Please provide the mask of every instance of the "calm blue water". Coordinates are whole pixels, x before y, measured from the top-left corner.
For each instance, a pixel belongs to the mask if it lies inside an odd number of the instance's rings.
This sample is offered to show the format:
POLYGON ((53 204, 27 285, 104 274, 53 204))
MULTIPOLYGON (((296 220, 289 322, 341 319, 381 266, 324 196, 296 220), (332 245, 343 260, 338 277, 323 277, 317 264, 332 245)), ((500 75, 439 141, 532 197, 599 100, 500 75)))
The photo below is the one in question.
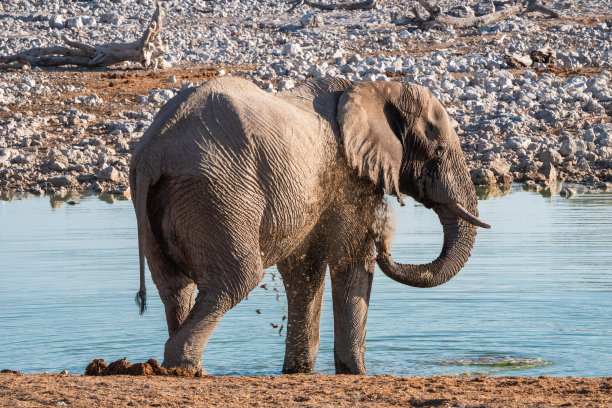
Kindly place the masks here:
MULTIPOLYGON (((366 358, 369 374, 424 375, 457 374, 469 375, 574 376, 612 376, 612 193, 580 194, 569 200, 557 196, 549 197, 514 186, 507 196, 479 202, 481 218, 493 225, 493 230, 480 230, 471 260, 455 279, 440 287, 431 289, 409 288, 396 283, 377 270, 374 280, 368 325, 366 358)), ((0 200, 0 369, 9 368, 29 373, 64 370, 80 374, 92 358, 104 358, 107 362, 124 357, 133 362, 155 358, 161 361, 167 333, 163 308, 152 282, 148 281, 150 308, 144 317, 139 316, 133 299, 139 283, 135 219, 130 201, 114 201, 108 196, 63 197, 80 201, 75 207, 49 197, 13 196, 12 201, 0 200)), ((259 288, 226 315, 208 344, 203 365, 210 374, 280 374, 284 352, 284 339, 270 323, 281 325, 286 305, 282 287, 272 268, 266 274, 267 290, 259 288)), ((438 254, 442 241, 441 228, 433 212, 413 203, 394 210, 397 226, 392 253, 401 262, 429 261, 438 254)), ((329 281, 325 296, 320 349, 315 370, 322 373, 333 373, 333 332, 329 281)))

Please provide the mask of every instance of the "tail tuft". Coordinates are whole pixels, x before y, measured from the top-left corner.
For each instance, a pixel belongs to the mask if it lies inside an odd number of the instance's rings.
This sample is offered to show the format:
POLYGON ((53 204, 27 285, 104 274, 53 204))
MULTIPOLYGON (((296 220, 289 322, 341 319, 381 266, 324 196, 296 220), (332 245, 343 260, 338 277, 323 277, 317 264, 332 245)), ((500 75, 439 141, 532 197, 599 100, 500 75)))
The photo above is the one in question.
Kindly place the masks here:
POLYGON ((136 295, 135 297, 135 301, 136 303, 139 307, 139 314, 142 315, 144 314, 147 308, 146 299, 146 291, 142 290, 139 290, 136 295))

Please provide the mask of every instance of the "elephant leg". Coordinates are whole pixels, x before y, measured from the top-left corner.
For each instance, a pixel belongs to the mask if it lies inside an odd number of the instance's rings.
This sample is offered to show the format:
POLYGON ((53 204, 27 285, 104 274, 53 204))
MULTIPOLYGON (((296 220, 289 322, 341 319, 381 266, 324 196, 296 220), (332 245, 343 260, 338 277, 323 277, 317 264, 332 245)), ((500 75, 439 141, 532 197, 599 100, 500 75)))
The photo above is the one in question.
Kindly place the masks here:
POLYGON ((357 253, 366 254, 365 258, 341 262, 330 266, 334 319, 334 360, 337 374, 366 374, 365 357, 365 343, 367 314, 375 264, 374 247, 371 239, 366 239, 363 249, 357 253))
MULTIPOLYGON (((229 245, 224 248, 226 253, 222 263, 193 268, 197 271, 203 271, 198 275, 204 275, 197 282, 198 293, 195 299, 195 303, 187 317, 176 332, 168 340, 165 346, 163 366, 167 368, 177 367, 204 372, 201 361, 203 352, 210 337, 224 314, 241 301, 262 280, 263 270, 258 253, 254 250, 252 256, 241 258, 234 258, 239 252, 229 245)), ((209 253, 223 253, 219 251, 210 251, 209 253)))
POLYGON ((188 316, 194 304, 194 298, 195 284, 192 282, 175 282, 171 285, 156 285, 163 304, 164 304, 169 336, 171 337, 176 334, 179 328, 188 316))
POLYGON ((278 269, 282 277, 288 302, 288 316, 285 357, 282 371, 286 374, 297 373, 309 373, 313 371, 320 340, 320 325, 321 311, 326 264, 322 250, 318 244, 310 246, 306 251, 299 251, 278 264, 278 269))
POLYGON ((173 336, 189 314, 194 304, 194 298, 195 284, 162 250, 154 235, 149 231, 147 235, 147 257, 152 279, 156 286, 165 309, 168 330, 169 336, 173 336))

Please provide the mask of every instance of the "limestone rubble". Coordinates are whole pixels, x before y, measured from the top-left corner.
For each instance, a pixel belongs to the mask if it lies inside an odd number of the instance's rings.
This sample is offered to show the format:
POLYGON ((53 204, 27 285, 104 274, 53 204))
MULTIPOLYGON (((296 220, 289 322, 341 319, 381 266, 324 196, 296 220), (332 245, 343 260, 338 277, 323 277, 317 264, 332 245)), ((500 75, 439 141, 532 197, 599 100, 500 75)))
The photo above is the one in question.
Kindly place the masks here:
MULTIPOLYGON (((169 43, 165 70, 150 72, 127 66, 95 71, 73 68, 49 70, 22 69, 0 70, 0 189, 51 193, 70 189, 123 192, 127 189, 129 154, 161 105, 183 89, 218 75, 240 75, 251 79, 270 93, 290 89, 306 79, 331 76, 363 81, 407 80, 426 86, 441 100, 454 120, 475 183, 484 184, 518 181, 547 184, 565 180, 609 189, 612 183, 612 0, 551 2, 547 5, 563 16, 555 20, 536 13, 520 15, 480 28, 456 30, 451 27, 427 31, 403 24, 413 4, 381 0, 373 10, 323 12, 302 5, 289 14, 283 2, 256 2, 249 0, 219 0, 206 4, 212 7, 204 10, 199 0, 164 0, 165 17, 163 39, 169 43), (514 56, 532 65, 513 69, 508 56, 514 56)), ((73 2, 24 0, 0 3, 0 57, 33 47, 59 44, 63 35, 82 42, 97 43, 131 40, 142 32, 154 9, 154 1, 97 0, 73 2)), ((462 1, 438 1, 446 11, 460 15, 482 14, 492 6, 490 1, 468 7, 462 1)))

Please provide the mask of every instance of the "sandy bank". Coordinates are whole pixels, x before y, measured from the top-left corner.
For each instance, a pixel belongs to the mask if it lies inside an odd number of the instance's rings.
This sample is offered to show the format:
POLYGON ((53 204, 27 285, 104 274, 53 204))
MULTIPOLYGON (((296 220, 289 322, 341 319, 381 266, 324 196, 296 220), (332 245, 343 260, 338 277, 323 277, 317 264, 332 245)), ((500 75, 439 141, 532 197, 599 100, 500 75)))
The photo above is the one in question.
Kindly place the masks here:
POLYGON ((292 407, 351 407, 355 406, 372 407, 402 406, 407 407, 612 407, 612 377, 599 378, 505 377, 491 378, 419 377, 318 375, 251 377, 207 376, 200 378, 114 376, 98 377, 52 374, 18 375, 14 374, 0 374, 0 405, 14 407, 55 406, 89 407, 146 406, 179 407, 263 407, 275 406, 292 407))

